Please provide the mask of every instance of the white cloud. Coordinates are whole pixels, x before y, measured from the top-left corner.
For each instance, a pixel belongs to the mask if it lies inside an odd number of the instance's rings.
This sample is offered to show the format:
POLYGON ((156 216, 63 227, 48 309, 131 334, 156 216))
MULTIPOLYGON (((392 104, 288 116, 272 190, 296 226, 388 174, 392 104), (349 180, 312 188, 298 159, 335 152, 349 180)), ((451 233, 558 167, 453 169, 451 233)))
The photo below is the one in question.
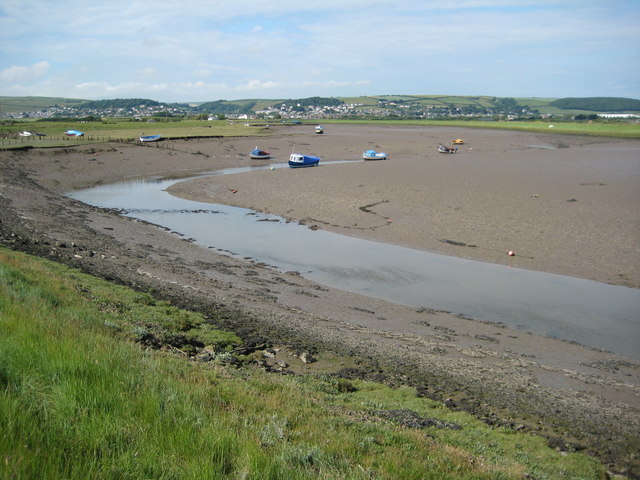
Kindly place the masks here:
POLYGON ((3 0, 0 21, 0 95, 30 88, 30 94, 70 95, 69 84, 78 83, 70 92, 83 92, 84 97, 139 96, 161 93, 174 100, 208 99, 245 95, 286 97, 296 95, 349 95, 365 85, 374 93, 429 93, 447 90, 453 94, 500 93, 504 85, 516 85, 534 96, 554 96, 553 89, 598 91, 606 86, 591 73, 605 63, 608 77, 617 78, 615 94, 620 96, 619 85, 627 84, 628 96, 640 97, 640 30, 640 4, 621 0, 352 0, 292 3, 288 0, 237 0, 231 1, 187 0, 180 4, 167 0, 156 0, 152 9, 141 0, 83 1, 80 8, 69 0, 3 0), (582 79, 579 84, 558 71, 560 66, 582 79))
POLYGON ((46 73, 50 66, 49 62, 45 61, 41 61, 28 67, 20 66, 13 66, 0 71, 0 82, 10 84, 16 83, 20 84, 29 83, 41 77, 46 73))

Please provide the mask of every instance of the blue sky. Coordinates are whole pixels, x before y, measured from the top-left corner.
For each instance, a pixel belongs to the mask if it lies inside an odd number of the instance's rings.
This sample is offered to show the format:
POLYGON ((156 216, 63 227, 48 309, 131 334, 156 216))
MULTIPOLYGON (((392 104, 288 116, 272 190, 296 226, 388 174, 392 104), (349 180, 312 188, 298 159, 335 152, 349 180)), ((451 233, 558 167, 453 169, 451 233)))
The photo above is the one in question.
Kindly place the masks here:
POLYGON ((170 102, 226 100, 250 98, 298 98, 312 96, 348 96, 396 94, 488 95, 514 97, 565 97, 610 96, 640 98, 640 0, 438 0, 324 0, 312 2, 296 0, 153 0, 0 0, 0 96, 56 96, 89 99, 140 97, 170 102))

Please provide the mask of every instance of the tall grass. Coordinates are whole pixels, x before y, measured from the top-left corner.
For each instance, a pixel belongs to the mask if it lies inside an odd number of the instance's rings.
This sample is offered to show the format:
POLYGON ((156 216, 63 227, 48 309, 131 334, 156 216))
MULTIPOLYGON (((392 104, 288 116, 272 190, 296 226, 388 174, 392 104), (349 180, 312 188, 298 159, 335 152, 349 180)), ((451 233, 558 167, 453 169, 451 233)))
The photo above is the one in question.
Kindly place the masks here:
POLYGON ((547 447, 541 438, 488 427, 465 413, 448 411, 441 404, 417 397, 411 388, 391 389, 375 383, 351 382, 327 376, 284 376, 268 374, 248 364, 241 368, 185 360, 185 356, 161 350, 149 350, 134 342, 138 328, 148 328, 157 334, 174 329, 216 343, 219 351, 239 345, 235 335, 213 331, 199 314, 181 311, 141 293, 110 284, 50 262, 0 249, 0 462, 0 478, 130 479, 237 479, 513 479, 530 472, 537 479, 568 478, 603 478, 604 468, 593 459, 582 454, 561 455, 547 447), (405 409, 460 425, 460 430, 431 428, 424 430, 403 427, 380 418, 375 412, 387 409, 405 409))

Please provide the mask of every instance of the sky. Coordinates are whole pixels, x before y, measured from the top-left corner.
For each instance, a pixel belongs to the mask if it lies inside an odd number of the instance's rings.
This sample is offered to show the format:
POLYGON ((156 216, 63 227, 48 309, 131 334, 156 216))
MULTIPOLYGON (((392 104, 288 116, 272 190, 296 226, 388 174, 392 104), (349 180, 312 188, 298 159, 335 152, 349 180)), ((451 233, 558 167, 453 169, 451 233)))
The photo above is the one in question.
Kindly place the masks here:
POLYGON ((50 96, 86 99, 143 98, 166 102, 193 102, 263 98, 288 99, 316 96, 338 97, 407 94, 553 98, 602 96, 640 98, 640 0, 314 0, 0 0, 0 96, 50 96))

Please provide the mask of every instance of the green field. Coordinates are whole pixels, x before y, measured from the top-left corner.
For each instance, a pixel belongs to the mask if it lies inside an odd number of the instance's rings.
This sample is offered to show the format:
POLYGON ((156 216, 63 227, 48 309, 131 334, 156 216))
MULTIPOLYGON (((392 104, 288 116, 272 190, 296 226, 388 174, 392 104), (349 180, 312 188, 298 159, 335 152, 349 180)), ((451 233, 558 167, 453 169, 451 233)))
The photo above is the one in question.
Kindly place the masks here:
POLYGON ((564 134, 598 136, 635 139, 640 138, 640 124, 620 122, 597 122, 589 123, 569 122, 517 121, 519 122, 510 121, 438 120, 322 120, 326 124, 339 124, 343 123, 350 124, 393 125, 418 126, 442 126, 466 128, 502 129, 507 130, 526 131, 550 134, 564 134))
POLYGON ((165 139, 247 136, 268 135, 268 130, 262 125, 249 125, 239 122, 188 120, 149 123, 140 121, 120 120, 114 120, 91 122, 65 121, 40 121, 22 121, 0 127, 0 148, 16 148, 29 146, 38 147, 49 147, 79 145, 111 141, 132 142, 138 141, 140 136, 159 134, 165 139), (85 135, 81 137, 68 137, 63 133, 70 129, 82 131, 85 135), (46 134, 43 136, 21 137, 18 132, 26 131, 46 134))
POLYGON ((419 397, 411 387, 390 388, 376 383, 343 379, 325 374, 284 376, 266 372, 255 365, 260 352, 248 356, 233 353, 241 342, 233 333, 218 331, 199 314, 178 309, 147 294, 114 285, 61 265, 0 248, 0 478, 103 479, 350 479, 584 479, 605 479, 605 467, 584 453, 557 453, 540 437, 501 427, 491 427, 465 413, 449 411, 443 404, 419 397), (189 360, 198 345, 207 345, 214 359, 205 363, 189 360))
MULTIPOLYGON (((80 145, 112 141, 135 142, 143 135, 161 134, 164 139, 245 136, 270 136, 270 130, 265 128, 266 122, 254 121, 250 124, 239 122, 191 120, 182 120, 151 123, 127 120, 110 120, 91 122, 79 122, 41 121, 21 121, 0 127, 0 149, 32 147, 50 147, 80 145), (80 130, 86 134, 82 137, 67 137, 63 133, 70 129, 80 130), (24 130, 41 133, 47 136, 20 137, 18 133, 24 130)), ((521 121, 516 122, 496 121, 430 120, 356 120, 324 119, 322 123, 333 124, 415 125, 427 127, 432 126, 450 126, 468 128, 485 128, 527 131, 551 134, 585 135, 635 139, 640 138, 640 124, 614 121, 608 122, 601 121, 588 123, 567 122, 521 121)), ((315 123, 309 120, 302 123, 315 123)))

